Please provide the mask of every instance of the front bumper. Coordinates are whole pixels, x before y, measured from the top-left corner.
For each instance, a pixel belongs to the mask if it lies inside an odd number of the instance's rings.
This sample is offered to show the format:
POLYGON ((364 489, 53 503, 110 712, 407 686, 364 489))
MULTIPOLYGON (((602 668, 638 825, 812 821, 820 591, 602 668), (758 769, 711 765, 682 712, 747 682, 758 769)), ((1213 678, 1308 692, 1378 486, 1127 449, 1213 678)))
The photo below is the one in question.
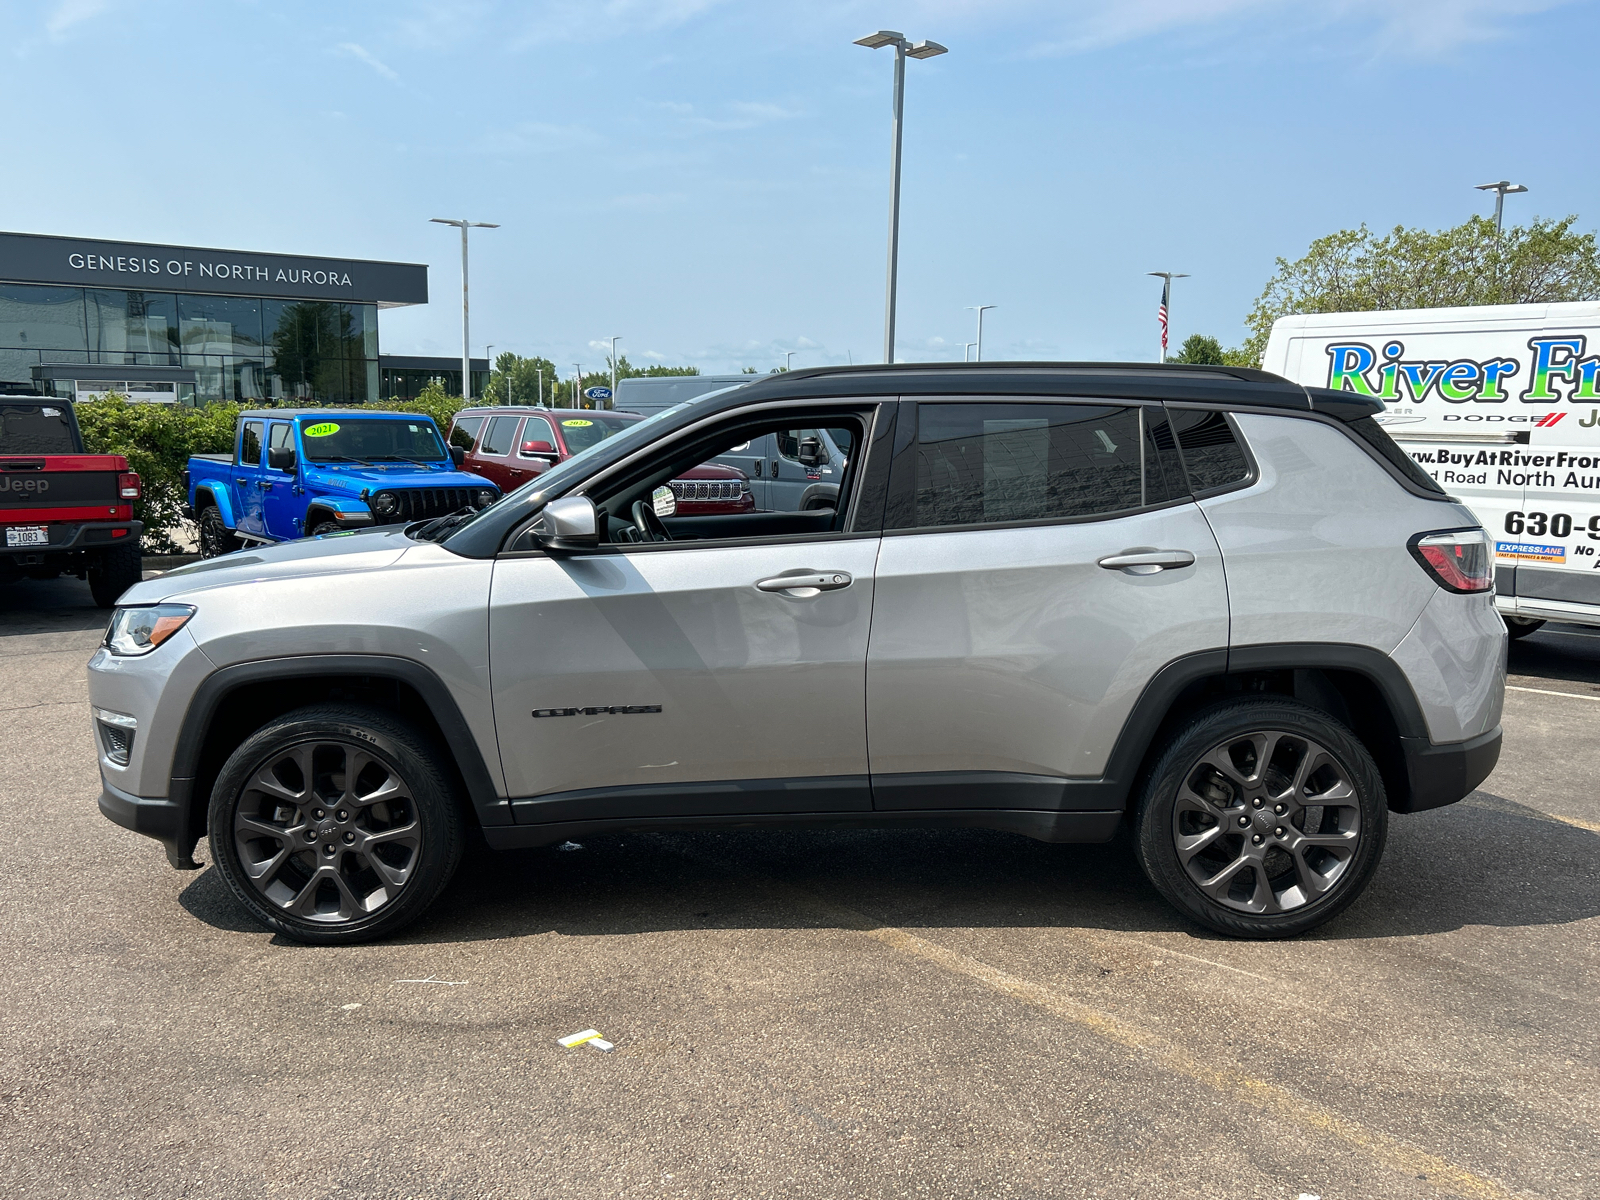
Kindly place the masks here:
POLYGON ((1407 813, 1424 811, 1454 803, 1468 795, 1491 774, 1499 758, 1502 742, 1502 730, 1498 726, 1485 734, 1457 743, 1435 744, 1424 738, 1401 737, 1410 789, 1410 795, 1397 804, 1391 797, 1392 811, 1407 813))
POLYGON ((166 850, 169 863, 176 869, 196 869, 192 854, 198 838, 197 832, 190 832, 190 805, 187 798, 148 798, 131 795, 102 780, 102 789, 98 804, 103 815, 117 825, 161 842, 166 850))

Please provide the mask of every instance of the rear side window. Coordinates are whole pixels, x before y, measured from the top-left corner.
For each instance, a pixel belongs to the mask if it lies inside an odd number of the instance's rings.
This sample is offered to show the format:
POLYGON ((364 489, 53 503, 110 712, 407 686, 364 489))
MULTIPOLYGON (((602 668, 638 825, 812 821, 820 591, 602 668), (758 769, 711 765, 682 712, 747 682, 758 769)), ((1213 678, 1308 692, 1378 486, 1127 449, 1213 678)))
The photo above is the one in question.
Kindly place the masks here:
POLYGON ((63 405, 0 404, 0 455, 68 455, 80 452, 73 434, 71 417, 63 405))
POLYGON ((259 421, 248 421, 243 424, 240 436, 239 448, 237 461, 239 465, 258 466, 261 460, 261 448, 264 423, 259 421))
POLYGON ((450 435, 450 444, 465 451, 472 451, 479 429, 482 427, 485 417, 481 416, 473 416, 459 419, 452 428, 450 435))
POLYGON ((1168 414, 1181 451, 1191 490, 1198 495, 1247 481, 1252 469, 1227 416, 1222 412, 1170 408, 1168 414))
POLYGON ((513 415, 493 416, 478 453, 501 457, 509 452, 516 428, 521 418, 513 415))
POLYGON ((1092 517, 1163 502, 1181 494, 1176 469, 1164 470, 1155 428, 1146 425, 1138 408, 1063 404, 991 403, 974 404, 919 404, 913 527, 932 527, 1092 517))
POLYGON ((1429 493, 1444 495, 1445 491, 1420 465, 1401 449, 1373 417, 1364 417, 1346 424, 1348 428, 1407 480, 1429 493))

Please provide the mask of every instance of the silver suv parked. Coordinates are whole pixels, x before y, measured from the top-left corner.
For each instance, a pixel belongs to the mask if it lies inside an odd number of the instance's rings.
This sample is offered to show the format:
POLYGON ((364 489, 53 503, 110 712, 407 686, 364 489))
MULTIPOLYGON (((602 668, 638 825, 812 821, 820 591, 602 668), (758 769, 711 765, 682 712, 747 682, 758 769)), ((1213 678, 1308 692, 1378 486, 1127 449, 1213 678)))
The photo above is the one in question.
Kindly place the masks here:
POLYGON ((632 426, 477 513, 239 552, 168 573, 127 591, 89 672, 106 816, 163 842, 179 867, 207 829, 214 863, 242 905, 286 936, 330 944, 387 935, 420 916, 450 879, 471 826, 493 847, 530 847, 612 830, 742 826, 984 826, 1053 841, 1105 841, 1130 822, 1139 862, 1161 894, 1196 921, 1231 935, 1266 938, 1304 932, 1350 905, 1377 869, 1389 815, 1456 802, 1488 775, 1498 758, 1506 635, 1492 605, 1490 545, 1469 512, 1411 463, 1371 419, 1379 405, 1244 369, 975 363, 797 371, 691 401, 632 426), (668 480, 736 446, 795 428, 839 430, 852 444, 833 509, 677 517, 668 480))

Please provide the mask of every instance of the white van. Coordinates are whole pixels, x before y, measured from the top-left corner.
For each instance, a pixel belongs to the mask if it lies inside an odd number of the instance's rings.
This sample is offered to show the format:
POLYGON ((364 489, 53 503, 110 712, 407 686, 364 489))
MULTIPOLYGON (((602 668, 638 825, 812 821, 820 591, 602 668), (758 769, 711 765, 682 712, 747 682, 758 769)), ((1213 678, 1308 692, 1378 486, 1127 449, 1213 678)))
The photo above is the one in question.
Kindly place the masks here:
POLYGON ((1496 602, 1515 638, 1550 620, 1600 626, 1600 303, 1586 302, 1322 314, 1285 317, 1274 323, 1262 367, 1306 386, 1327 387, 1382 399, 1388 411, 1377 419, 1404 449, 1448 491, 1466 501, 1496 540, 1496 602))

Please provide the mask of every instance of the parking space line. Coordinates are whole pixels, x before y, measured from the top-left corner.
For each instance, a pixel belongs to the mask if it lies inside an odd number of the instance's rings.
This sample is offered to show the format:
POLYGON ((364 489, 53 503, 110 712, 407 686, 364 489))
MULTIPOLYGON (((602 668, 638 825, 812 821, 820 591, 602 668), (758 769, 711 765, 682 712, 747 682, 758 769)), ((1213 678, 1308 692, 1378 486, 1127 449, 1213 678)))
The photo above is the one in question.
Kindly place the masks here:
POLYGON ((1553 696, 1560 696, 1595 702, 1600 702, 1600 696, 1581 694, 1558 690, 1534 688, 1507 684, 1505 690, 1525 692, 1553 696))
POLYGON ((1110 1042, 1141 1053, 1168 1070, 1309 1131, 1332 1137, 1411 1178, 1423 1178, 1438 1190, 1470 1200, 1522 1200, 1503 1185, 1413 1145, 1314 1104, 1273 1083, 1233 1069, 1209 1065, 1163 1037, 1066 996, 1045 985, 1021 977, 897 927, 885 926, 859 911, 825 900, 803 889, 765 877, 753 877, 727 861, 713 860, 723 870, 783 893, 840 926, 859 932, 889 947, 971 979, 995 991, 1083 1027, 1110 1042))

